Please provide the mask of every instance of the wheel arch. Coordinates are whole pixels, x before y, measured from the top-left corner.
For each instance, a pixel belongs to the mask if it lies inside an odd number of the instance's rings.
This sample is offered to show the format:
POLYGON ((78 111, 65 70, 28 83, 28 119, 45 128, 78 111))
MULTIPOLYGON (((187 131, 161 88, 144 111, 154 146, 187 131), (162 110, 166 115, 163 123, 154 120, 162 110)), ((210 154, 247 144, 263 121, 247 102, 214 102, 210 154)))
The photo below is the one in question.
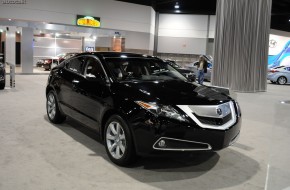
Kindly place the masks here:
POLYGON ((53 87, 49 86, 47 86, 46 91, 46 95, 50 92, 48 91, 54 90, 53 87))
POLYGON ((287 77, 283 75, 279 76, 277 79, 277 83, 280 84, 279 80, 280 78, 284 78, 285 79, 285 83, 283 84, 287 84, 289 82, 287 77))
POLYGON ((133 130, 128 122, 128 117, 127 117, 121 112, 117 110, 114 109, 110 109, 106 111, 103 116, 101 121, 101 125, 100 132, 101 140, 104 141, 105 139, 105 125, 109 118, 113 115, 118 115, 125 121, 129 128, 130 132, 132 136, 133 144, 135 151, 137 151, 136 148, 137 146, 135 145, 136 141, 135 136, 133 132, 133 130))

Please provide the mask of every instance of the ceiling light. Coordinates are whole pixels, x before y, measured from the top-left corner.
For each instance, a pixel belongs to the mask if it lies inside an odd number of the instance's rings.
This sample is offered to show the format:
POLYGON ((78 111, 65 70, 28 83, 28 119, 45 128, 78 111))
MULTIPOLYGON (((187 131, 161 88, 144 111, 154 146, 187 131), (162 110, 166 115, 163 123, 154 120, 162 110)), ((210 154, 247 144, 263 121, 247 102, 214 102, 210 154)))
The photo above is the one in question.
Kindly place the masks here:
POLYGON ((55 34, 57 37, 61 35, 58 33, 55 34))
POLYGON ((10 21, 11 21, 11 19, 7 19, 10 21))
POLYGON ((17 31, 17 34, 21 33, 19 32, 21 31, 17 31))
POLYGON ((175 10, 176 13, 180 13, 182 11, 178 10, 175 10))
POLYGON ((177 1, 174 7, 175 9, 179 9, 179 5, 177 1))

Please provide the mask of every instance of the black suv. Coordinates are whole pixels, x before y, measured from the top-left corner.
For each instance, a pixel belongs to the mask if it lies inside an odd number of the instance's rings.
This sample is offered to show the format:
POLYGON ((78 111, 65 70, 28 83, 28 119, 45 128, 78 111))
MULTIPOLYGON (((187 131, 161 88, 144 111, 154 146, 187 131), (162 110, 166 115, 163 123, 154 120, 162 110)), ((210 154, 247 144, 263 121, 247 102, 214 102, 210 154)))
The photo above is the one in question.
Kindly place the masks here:
POLYGON ((4 89, 5 87, 5 81, 6 79, 5 80, 6 76, 5 65, 3 58, 3 54, 1 53, 0 53, 0 90, 4 89))
POLYGON ((50 121, 54 123, 61 123, 68 116, 96 130, 101 135, 110 160, 119 165, 126 165, 132 163, 136 155, 160 154, 166 152, 203 151, 215 151, 227 147, 236 141, 240 133, 241 119, 240 109, 236 101, 217 88, 204 86, 189 82, 185 77, 167 63, 158 58, 139 54, 108 52, 93 52, 79 54, 64 61, 50 72, 46 89, 47 105, 47 114, 50 121))

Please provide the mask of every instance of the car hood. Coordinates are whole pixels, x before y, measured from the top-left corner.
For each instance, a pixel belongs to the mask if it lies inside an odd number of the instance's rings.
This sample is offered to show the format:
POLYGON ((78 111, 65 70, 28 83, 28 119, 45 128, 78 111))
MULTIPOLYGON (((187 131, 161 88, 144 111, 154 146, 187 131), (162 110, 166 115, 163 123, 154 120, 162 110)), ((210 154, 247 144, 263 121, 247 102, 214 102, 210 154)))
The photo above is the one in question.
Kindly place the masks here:
POLYGON ((194 72, 190 70, 185 68, 178 68, 177 70, 182 73, 189 73, 194 72))
POLYGON ((116 89, 116 94, 120 95, 125 98, 128 98, 134 101, 138 101, 155 102, 165 105, 216 105, 231 100, 231 97, 221 92, 217 89, 213 87, 209 87, 193 83, 176 80, 166 81, 139 81, 135 81, 125 82, 121 82, 117 84, 116 89))

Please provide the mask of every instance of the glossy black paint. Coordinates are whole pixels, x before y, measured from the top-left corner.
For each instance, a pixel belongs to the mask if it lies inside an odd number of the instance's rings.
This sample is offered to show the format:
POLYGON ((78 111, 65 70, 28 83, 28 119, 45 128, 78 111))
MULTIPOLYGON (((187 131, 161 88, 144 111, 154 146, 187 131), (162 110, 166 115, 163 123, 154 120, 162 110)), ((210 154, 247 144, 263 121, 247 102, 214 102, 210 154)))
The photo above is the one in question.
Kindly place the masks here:
MULTIPOLYGON (((157 117, 139 106, 134 101, 156 102, 158 104, 174 106, 175 109, 181 111, 176 105, 217 105, 225 102, 232 101, 232 98, 212 87, 201 86, 195 83, 180 80, 160 81, 139 81, 137 80, 119 81, 113 75, 107 64, 106 59, 114 57, 123 57, 130 58, 134 57, 155 59, 159 61, 161 60, 154 57, 137 54, 108 52, 95 52, 91 53, 83 53, 76 56, 82 61, 89 57, 93 57, 99 61, 106 73, 106 78, 102 78, 92 79, 82 74, 77 74, 66 68, 71 59, 66 60, 52 70, 49 77, 46 92, 47 94, 51 89, 56 92, 61 111, 62 113, 75 119, 99 132, 103 139, 104 131, 104 124, 111 114, 118 114, 125 120, 130 128, 134 141, 136 152, 141 155, 152 154, 161 151, 153 150, 153 144, 161 137, 167 137, 207 143, 211 145, 213 150, 219 150, 228 146, 230 142, 240 131, 240 118, 236 114, 237 120, 233 126, 226 130, 221 130, 205 129, 198 126, 194 121, 189 118, 189 123, 163 117, 157 117)), ((84 73, 85 61, 81 72, 84 73)))

